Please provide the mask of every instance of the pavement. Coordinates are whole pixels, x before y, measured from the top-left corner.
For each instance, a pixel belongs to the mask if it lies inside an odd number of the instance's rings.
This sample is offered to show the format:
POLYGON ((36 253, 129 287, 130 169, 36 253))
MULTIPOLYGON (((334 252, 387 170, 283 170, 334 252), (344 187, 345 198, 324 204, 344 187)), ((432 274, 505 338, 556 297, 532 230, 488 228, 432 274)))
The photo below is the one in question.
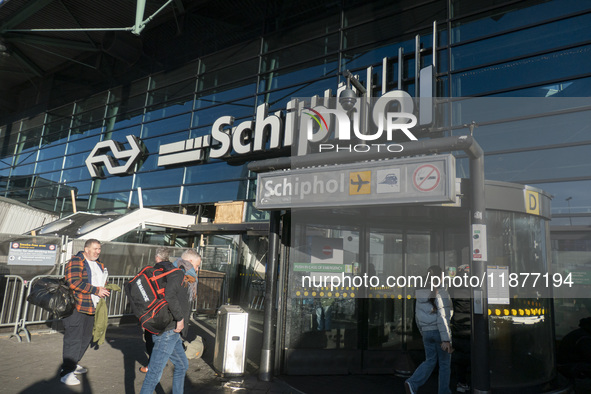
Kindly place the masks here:
MULTIPOLYGON (((136 323, 108 327, 105 343, 97 348, 89 348, 80 363, 88 369, 88 374, 78 375, 82 383, 76 386, 66 386, 59 381, 59 370, 61 365, 63 334, 58 330, 49 330, 31 331, 31 343, 27 342, 25 338, 20 343, 8 334, 0 336, 0 393, 43 394, 90 393, 94 394, 111 393, 139 393, 145 376, 138 369, 147 363, 142 331, 136 323)), ((185 382, 185 393, 254 393, 299 394, 300 392, 280 380, 269 382, 258 381, 256 374, 247 373, 243 377, 231 378, 221 378, 204 358, 190 359, 185 382)), ((158 394, 171 392, 173 366, 169 362, 156 389, 158 394)), ((208 347, 205 353, 213 353, 213 348, 208 347)))
MULTIPOLYGON (((0 335, 0 393, 13 394, 56 394, 85 393, 91 394, 114 393, 134 394, 140 391, 145 375, 139 371, 140 367, 147 364, 142 330, 135 322, 108 326, 105 344, 89 348, 80 363, 88 369, 88 373, 78 376, 82 384, 77 386, 67 386, 58 381, 62 354, 63 332, 60 323, 31 330, 31 342, 27 342, 26 337, 22 334, 22 342, 6 333, 0 335)), ((248 352, 245 375, 238 377, 222 377, 213 368, 213 352, 215 341, 215 319, 208 317, 192 319, 189 336, 201 335, 205 345, 203 357, 190 360, 185 382, 185 393, 199 392, 207 394, 220 393, 287 394, 378 393, 404 393, 403 380, 390 375, 334 376, 287 376, 275 377, 270 383, 258 380, 258 364, 260 352, 260 345, 253 346, 248 352)), ((169 362, 156 389, 156 394, 171 393, 173 365, 169 362)), ((249 333, 256 344, 255 335, 262 334, 254 318, 249 333)))
MULTIPOLYGON (((88 374, 78 375, 82 383, 77 386, 66 386, 59 381, 59 369, 61 364, 63 336, 60 324, 31 331, 31 342, 27 342, 24 336, 22 343, 10 337, 10 333, 0 334, 0 393, 13 394, 55 394, 86 393, 91 394, 116 393, 134 394, 140 391, 145 375, 138 370, 147 363, 142 331, 136 322, 109 326, 105 343, 97 348, 89 348, 80 363, 88 369, 88 374)), ((257 321, 256 315, 250 325, 245 374, 239 377, 221 377, 213 368, 213 353, 215 341, 215 319, 211 317, 193 317, 188 338, 200 334, 206 347, 202 358, 190 359, 185 382, 185 393, 212 393, 294 394, 325 394, 372 393, 404 394, 403 378, 390 375, 277 376, 270 382, 258 381, 258 365, 260 353, 261 320, 257 321)), ((169 363, 165 369, 160 382, 156 389, 156 394, 171 393, 173 365, 169 363)), ((437 393, 437 378, 435 373, 417 394, 437 393)), ((590 393, 589 386, 575 393, 590 393)))

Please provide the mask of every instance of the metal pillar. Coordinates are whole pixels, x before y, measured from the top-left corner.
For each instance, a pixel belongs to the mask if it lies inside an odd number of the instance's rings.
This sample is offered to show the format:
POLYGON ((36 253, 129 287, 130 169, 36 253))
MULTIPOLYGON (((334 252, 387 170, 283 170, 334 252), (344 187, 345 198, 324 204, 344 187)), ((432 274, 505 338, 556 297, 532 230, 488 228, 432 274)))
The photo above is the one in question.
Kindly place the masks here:
POLYGON ((262 341, 261 359, 259 373, 259 379, 263 381, 271 381, 273 369, 273 347, 274 349, 273 339, 275 336, 275 314, 277 274, 279 245, 280 241, 280 211, 271 211, 270 216, 269 239, 269 251, 265 276, 266 288, 264 303, 263 342, 262 341))

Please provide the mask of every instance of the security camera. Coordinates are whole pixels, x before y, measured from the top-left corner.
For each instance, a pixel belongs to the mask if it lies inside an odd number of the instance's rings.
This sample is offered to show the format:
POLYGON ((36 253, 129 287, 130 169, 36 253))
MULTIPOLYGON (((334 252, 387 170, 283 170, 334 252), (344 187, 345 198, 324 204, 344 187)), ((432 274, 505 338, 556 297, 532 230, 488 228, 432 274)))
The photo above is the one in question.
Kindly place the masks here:
POLYGON ((355 93, 352 89, 348 88, 341 92, 339 97, 339 101, 342 107, 347 111, 351 110, 354 106, 357 98, 355 93))

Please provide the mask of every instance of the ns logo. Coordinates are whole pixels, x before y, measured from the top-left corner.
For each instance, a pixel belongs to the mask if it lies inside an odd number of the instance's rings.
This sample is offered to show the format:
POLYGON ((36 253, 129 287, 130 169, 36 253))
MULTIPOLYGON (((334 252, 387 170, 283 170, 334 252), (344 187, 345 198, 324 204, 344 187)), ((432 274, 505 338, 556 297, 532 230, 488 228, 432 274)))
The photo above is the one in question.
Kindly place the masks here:
POLYGON ((126 136, 130 149, 125 149, 122 143, 112 140, 107 140, 97 143, 85 162, 90 174, 94 178, 106 178, 103 169, 103 165, 109 174, 114 175, 130 175, 133 171, 134 165, 146 156, 147 151, 144 145, 135 135, 126 136))

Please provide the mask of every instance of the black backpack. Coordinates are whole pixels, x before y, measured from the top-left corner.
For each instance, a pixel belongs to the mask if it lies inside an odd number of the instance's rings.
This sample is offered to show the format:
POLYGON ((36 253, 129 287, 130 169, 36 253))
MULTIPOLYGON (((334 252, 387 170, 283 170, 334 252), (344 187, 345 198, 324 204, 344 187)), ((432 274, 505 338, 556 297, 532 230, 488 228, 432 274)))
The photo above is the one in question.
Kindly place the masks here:
POLYGON ((158 266, 149 266, 142 269, 135 277, 125 284, 125 292, 130 302, 132 311, 139 320, 142 327, 146 330, 153 334, 161 334, 173 320, 172 315, 168 307, 168 303, 165 299, 165 288, 167 276, 173 272, 179 270, 179 268, 168 270, 158 266))

